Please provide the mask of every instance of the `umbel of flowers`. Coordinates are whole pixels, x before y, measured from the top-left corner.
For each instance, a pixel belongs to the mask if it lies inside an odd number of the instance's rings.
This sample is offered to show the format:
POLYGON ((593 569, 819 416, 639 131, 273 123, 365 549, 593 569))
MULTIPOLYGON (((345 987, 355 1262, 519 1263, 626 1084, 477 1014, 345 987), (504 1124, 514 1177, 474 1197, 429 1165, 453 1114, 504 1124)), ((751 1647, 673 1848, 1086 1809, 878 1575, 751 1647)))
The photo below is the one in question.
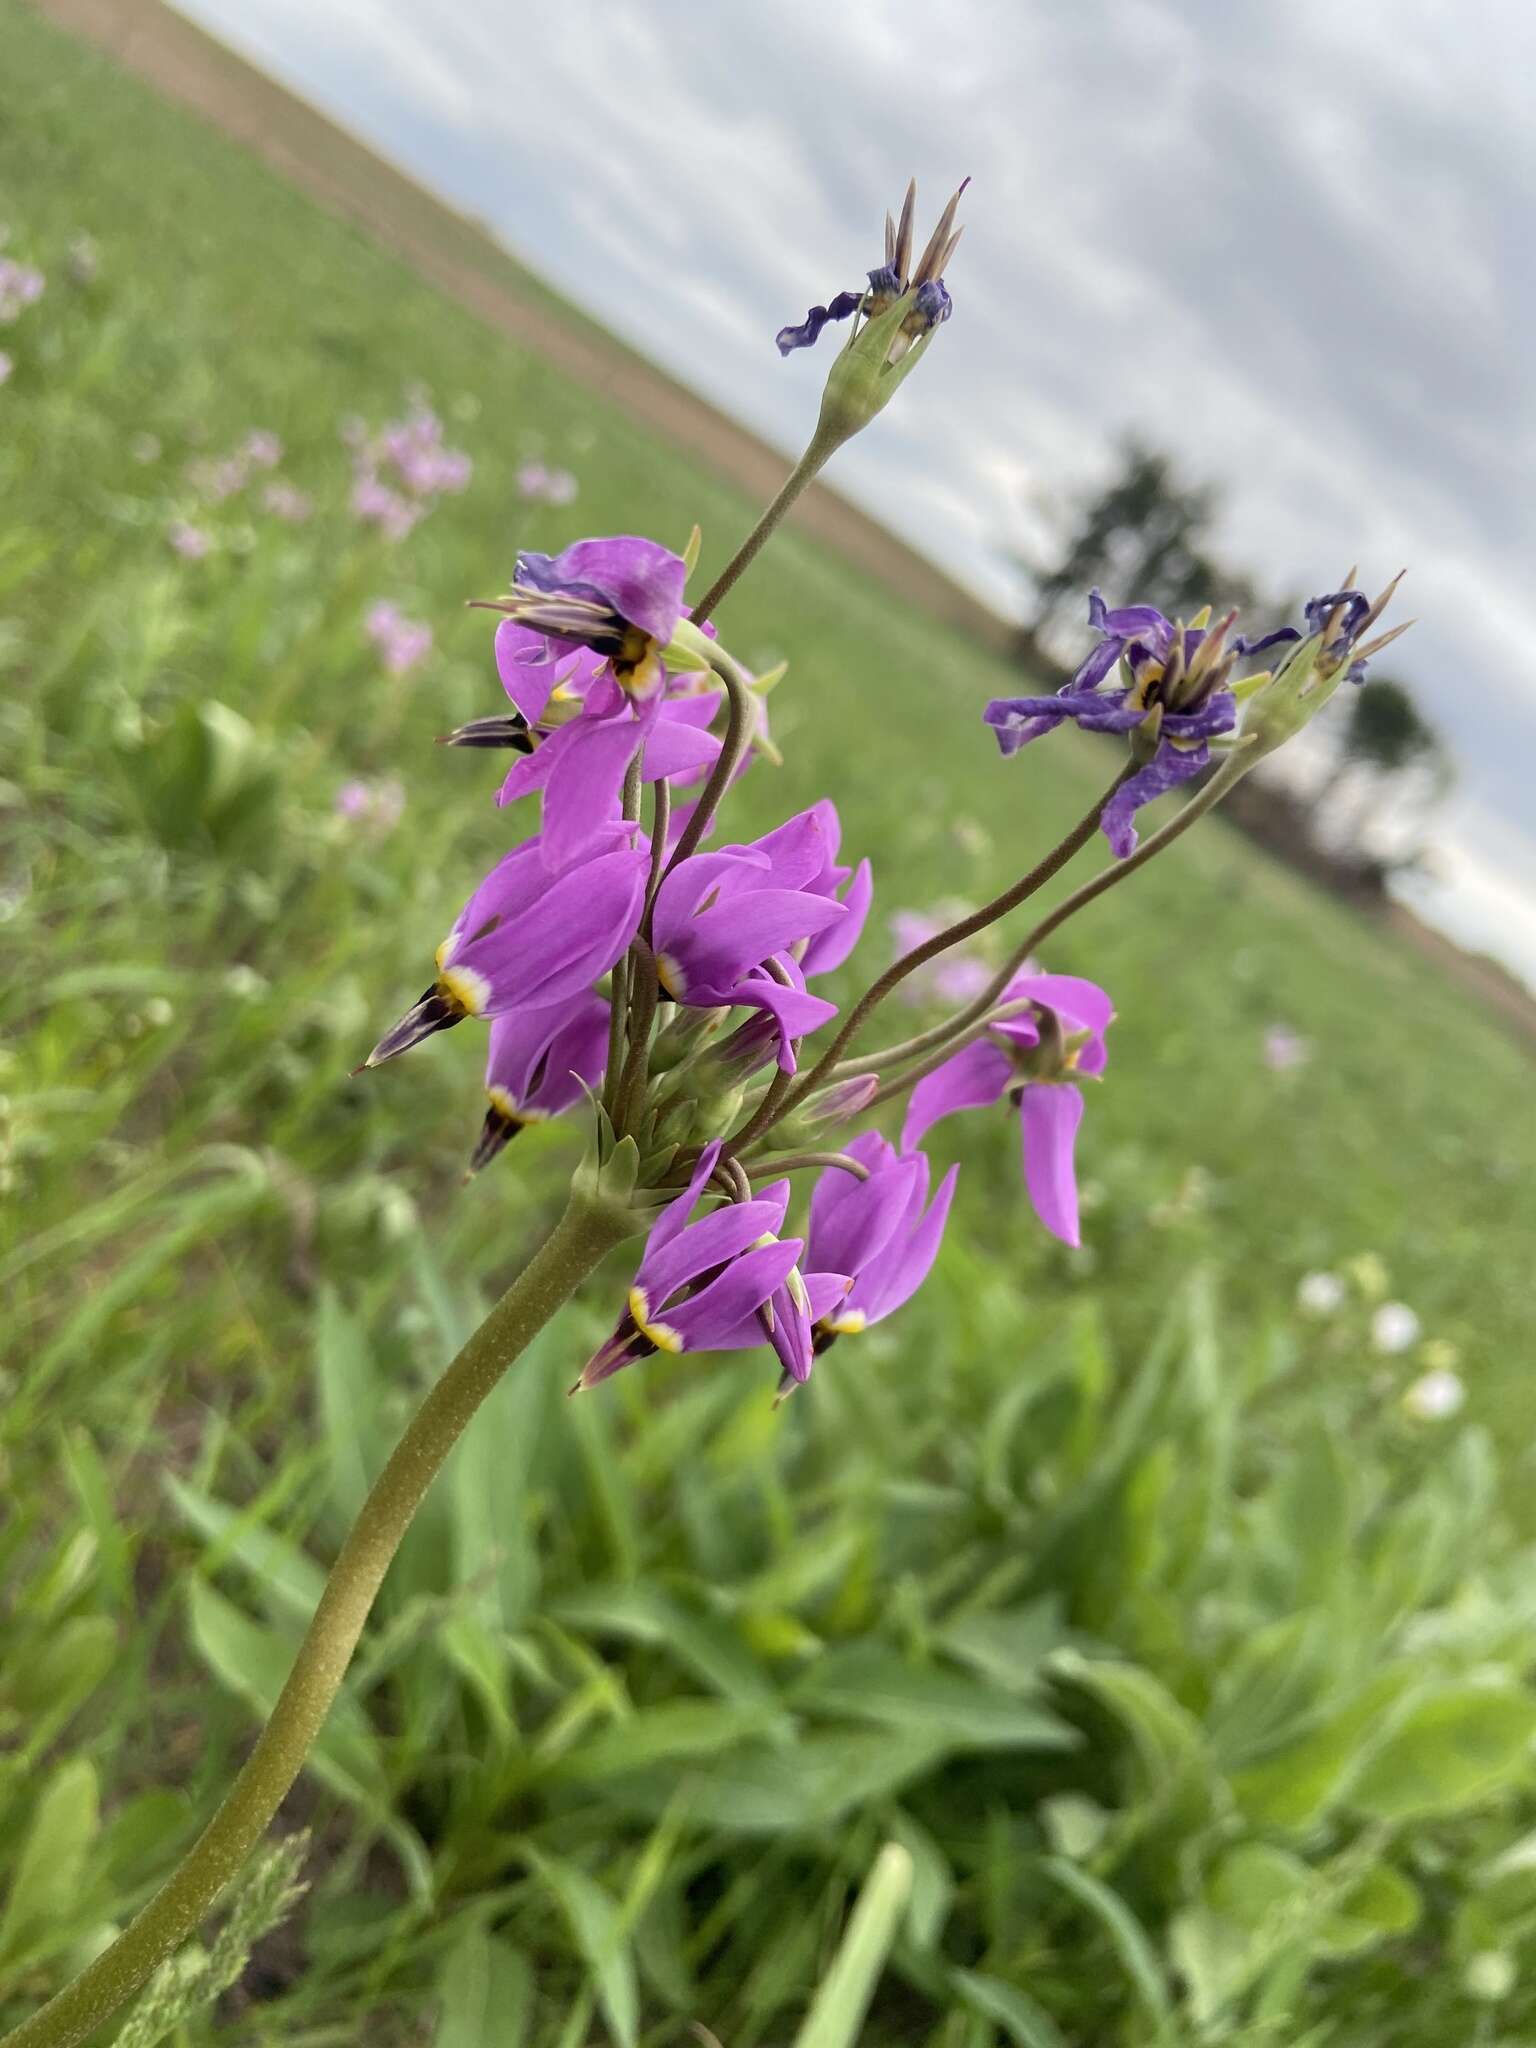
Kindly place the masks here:
MULTIPOLYGON (((1307 624, 1243 640, 1233 615, 1174 622, 1146 604, 1110 609, 1095 589, 1088 604, 1100 643, 1058 694, 999 700, 977 710, 1007 755, 1069 723, 1126 738, 1129 760, 1076 832, 972 918, 926 936, 868 989, 842 1021, 825 981, 856 949, 874 894, 869 862, 844 863, 836 803, 829 795, 749 843, 724 833, 728 792, 767 741, 755 682, 686 601, 691 559, 641 536, 581 540, 557 555, 523 554, 497 610, 494 654, 507 706, 445 736, 447 745, 513 756, 495 800, 524 831, 471 894, 438 948, 432 980, 363 1062, 371 1068, 471 1019, 489 1026, 485 1118, 471 1170, 487 1165, 526 1124, 563 1114, 594 1118, 597 1160, 633 1145, 635 1219, 654 1219, 613 1331, 575 1383, 588 1388, 647 1355, 759 1348, 776 1359, 782 1391, 808 1379, 816 1356, 904 1303, 933 1266, 951 1201, 953 1167, 927 1201, 933 1171, 921 1145, 941 1119, 1003 1105, 1016 1115, 1025 1190, 1041 1225, 1070 1246, 1080 1242, 1075 1152, 1088 1088, 1105 1074, 1113 1001, 1095 981, 1038 970, 1031 933, 1001 977, 918 1038, 857 1056, 852 1045, 878 1003, 911 971, 1014 910, 1099 829, 1118 864, 1102 872, 1093 894, 1136 867, 1328 696, 1342 674, 1358 683, 1379 640, 1365 639, 1388 600, 1341 589, 1307 607, 1307 624), (1134 820, 1146 804, 1219 765, 1204 794, 1142 847, 1134 820), (814 1173, 805 1222, 792 1222, 794 1175, 814 1173), (880 1111, 902 1100, 898 1145, 880 1132, 880 1111), (1284 648, 1279 669, 1251 672, 1254 656, 1284 648)), ((875 319, 900 306, 884 271, 871 276, 875 319)), ((888 268, 900 276, 906 214, 888 268)))
MULTIPOLYGON (((502 705, 444 737, 448 745, 510 757, 496 796, 508 828, 501 854, 450 920, 423 990, 362 1063, 376 1068, 462 1025, 487 1032, 486 1090, 470 1169, 492 1168, 528 1123, 567 1115, 590 1134, 563 1215, 412 1416, 343 1543, 288 1680, 232 1789, 169 1879, 107 1948, 0 2048, 69 2048, 97 2030, 191 1934, 263 1835, 316 1740, 394 1552, 435 1473, 504 1371, 616 1246, 644 1234, 633 1276, 612 1302, 612 1328, 575 1381, 588 1388, 654 1355, 760 1350, 787 1392, 911 1297, 932 1269, 950 1211, 956 1169, 936 1178, 923 1146, 955 1114, 1014 1122, 1028 1200, 1046 1231, 1077 1244, 1076 1147, 1089 1093, 1106 1074, 1112 1000, 1098 981, 1047 971, 1041 953, 1060 926, 1187 831, 1255 762, 1292 737, 1394 633, 1376 631, 1393 586, 1373 600, 1349 578, 1305 607, 1304 623, 1244 641, 1232 614, 1171 621, 1149 605, 1087 600, 1098 646, 1059 691, 976 706, 1006 756, 1020 753, 1069 724, 1122 738, 1127 752, 1108 786, 1055 848, 1013 852, 989 902, 937 930, 908 919, 914 942, 841 1010, 826 979, 851 959, 872 905, 869 862, 846 856, 831 793, 754 840, 730 835, 726 803, 739 775, 774 753, 764 701, 777 676, 752 677, 710 621, 795 499, 845 439, 869 425, 928 353, 955 310, 945 277, 958 240, 956 193, 917 258, 910 189, 865 287, 843 290, 776 337, 786 357, 846 321, 805 456, 711 587, 689 598, 698 535, 682 555, 645 536, 587 538, 554 555, 522 554, 493 610, 502 705), (1013 917, 1102 832, 1111 860, 1020 932, 991 980, 952 971, 967 940, 1013 917), (918 976, 951 1006, 929 1028, 874 1048, 862 1042, 886 998, 918 976), (1156 831, 1138 836, 1139 814, 1182 784, 1192 793, 1156 831)), ((432 494, 461 487, 469 470, 422 408, 379 438, 358 435, 358 511, 402 537, 432 494)))

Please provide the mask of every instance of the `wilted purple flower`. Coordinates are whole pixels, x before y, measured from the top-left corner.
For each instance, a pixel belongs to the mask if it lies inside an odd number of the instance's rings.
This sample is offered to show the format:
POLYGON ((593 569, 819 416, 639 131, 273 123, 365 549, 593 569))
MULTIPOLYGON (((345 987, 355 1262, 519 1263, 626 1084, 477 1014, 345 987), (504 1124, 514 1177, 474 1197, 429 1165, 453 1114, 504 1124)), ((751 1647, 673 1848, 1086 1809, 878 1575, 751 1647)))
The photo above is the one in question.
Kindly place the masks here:
POLYGON ((850 914, 841 902, 812 890, 829 870, 827 818, 832 807, 817 805, 753 844, 689 857, 668 872, 658 892, 652 919, 660 987, 672 1000, 691 1008, 753 1007, 773 1017, 778 1035, 778 1064, 787 1073, 796 1071, 792 1041, 836 1015, 834 1006, 808 993, 792 948, 840 924, 850 914))
POLYGON ((842 1335, 860 1332, 902 1306, 922 1285, 938 1253, 959 1169, 951 1167, 928 1205, 929 1164, 922 1152, 899 1153, 877 1132, 866 1132, 846 1147, 847 1154, 869 1170, 863 1182, 841 1169, 829 1166, 822 1174, 812 1195, 806 1254, 806 1288, 818 1293, 828 1273, 849 1275, 847 1290, 819 1315, 814 1325, 814 1352, 819 1356, 842 1335))
POLYGON ((208 555, 213 545, 211 537, 205 530, 187 521, 179 519, 172 522, 168 530, 168 538, 173 551, 185 560, 201 560, 208 555))
POLYGON ((1096 587, 1089 596, 1089 624, 1101 634, 1100 642, 1064 688, 1054 696, 995 699, 983 712, 1005 757, 1067 721, 1087 730, 1136 736, 1153 751, 1105 807, 1100 823, 1115 855, 1124 859, 1138 844, 1133 819, 1140 808, 1200 773, 1210 762, 1209 740, 1235 729, 1237 703, 1227 683, 1237 656, 1297 635, 1288 627, 1255 643, 1224 646, 1235 613, 1210 626, 1179 627, 1151 605, 1108 609, 1096 587), (1109 688, 1103 686, 1118 666, 1122 678, 1109 688))
POLYGON ((1079 977, 1026 973, 1014 978, 1004 993, 1002 1004, 1028 1002, 1029 1008, 988 1025, 986 1032, 914 1087, 902 1133, 902 1148, 909 1151, 936 1121, 959 1110, 987 1106, 1006 1096, 1020 1108, 1025 1184, 1038 1217, 1049 1231, 1075 1248, 1080 1242, 1074 1149, 1084 1103, 1075 1079, 1099 1077, 1106 1063, 1105 1031, 1114 1014, 1110 998, 1098 986, 1079 977))
POLYGON ((1361 637, 1380 619, 1403 576, 1400 571, 1374 602, 1360 589, 1346 588, 1313 598, 1303 608, 1309 634, 1318 636, 1322 643, 1316 658, 1316 669, 1325 676, 1334 675, 1346 662, 1345 680, 1357 686, 1365 682, 1368 659, 1408 628, 1403 623, 1359 648, 1361 637))
POLYGON ((868 288, 839 292, 826 304, 813 306, 800 324, 783 327, 775 337, 781 356, 815 344, 826 325, 845 319, 861 310, 872 321, 903 299, 909 299, 908 311, 891 343, 887 361, 897 362, 919 338, 949 318, 953 306, 942 277, 962 233, 954 228, 954 218, 968 178, 951 199, 910 277, 916 183, 909 184, 899 224, 887 214, 884 264, 868 273, 868 288))
POLYGON ((276 479, 266 484, 262 496, 264 508, 273 516, 291 524, 306 523, 313 513, 313 501, 308 495, 285 479, 276 479))
MULTIPOLYGON (((993 969, 977 956, 951 950, 941 954, 907 976, 900 986, 900 993, 906 1001, 941 1000, 959 1005, 971 1002, 985 990, 993 978, 993 969)), ((937 935, 943 927, 938 919, 926 913, 899 910, 889 918, 889 927, 899 958, 937 935)))
POLYGON ((432 628, 424 622, 408 619, 391 601, 380 601, 371 607, 365 618, 365 630, 378 651, 386 670, 393 675, 404 676, 421 663, 431 651, 433 643, 432 628))
POLYGON ((283 447, 279 438, 268 429, 253 429, 248 434, 241 451, 246 461, 255 468, 270 469, 275 468, 282 458, 283 447))
POLYGON ((516 1009, 545 1009, 573 1001, 613 966, 637 933, 650 861, 646 849, 628 843, 631 831, 610 833, 603 851, 555 874, 545 867, 537 837, 522 843, 500 861, 471 896, 437 953, 438 976, 414 1006, 377 1044, 363 1065, 372 1067, 471 1015, 491 1018, 516 1009))
POLYGON ((779 1238, 789 1194, 786 1182, 749 1201, 725 1203, 696 1218, 722 1147, 716 1141, 701 1153, 687 1189, 661 1212, 651 1230, 623 1312, 613 1332, 588 1363, 572 1391, 593 1386, 629 1364, 660 1351, 673 1353, 709 1351, 728 1344, 790 1278, 801 1250, 800 1240, 779 1238))
POLYGON ((46 284, 44 274, 35 268, 10 258, 0 257, 0 324, 11 324, 43 295, 46 284))
POLYGON ((556 1117, 582 1100, 586 1091, 601 1082, 607 1058, 609 1003, 589 990, 579 995, 573 1004, 545 1010, 512 1010, 492 1020, 485 1083, 489 1104, 469 1172, 481 1171, 526 1125, 556 1117))

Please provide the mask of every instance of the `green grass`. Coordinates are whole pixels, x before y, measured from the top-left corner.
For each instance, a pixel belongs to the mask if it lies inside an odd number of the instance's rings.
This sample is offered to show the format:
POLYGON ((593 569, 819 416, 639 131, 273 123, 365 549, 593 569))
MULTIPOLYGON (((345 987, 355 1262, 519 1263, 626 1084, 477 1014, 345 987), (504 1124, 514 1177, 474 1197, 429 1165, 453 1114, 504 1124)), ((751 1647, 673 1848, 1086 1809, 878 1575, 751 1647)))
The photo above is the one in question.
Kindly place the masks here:
MULTIPOLYGON (((1102 980, 1121 1012, 1083 1130, 1087 1249, 1056 1248, 1028 1215, 1007 1120, 937 1133, 936 1156, 968 1146, 950 1241, 929 1289, 898 1322, 833 1352, 808 1393, 775 1414, 762 1361, 649 1366, 576 1404, 556 1398, 612 1302, 598 1286, 501 1391, 410 1539, 339 1716, 287 1815, 315 1828, 309 1899, 220 2008, 221 2041, 335 2041, 480 2040, 672 2039, 695 2016, 726 2040, 1001 2042, 1471 2039, 1498 1967, 1523 1958, 1533 1901, 1499 1856, 1526 1818, 1532 1619, 1511 1531, 1529 1529, 1530 1069, 1523 1053, 1418 962, 1214 825, 1062 933, 1047 964, 1102 980), (1459 1356, 1473 1428, 1416 1428, 1397 1397, 1425 1361, 1370 1352, 1367 1310, 1388 1292, 1459 1356), (1351 1268, 1350 1306, 1322 1325, 1292 1311, 1301 1273, 1351 1268), (1276 1020, 1313 1042, 1310 1065, 1271 1075, 1259 1047, 1276 1020)), ((363 1483, 412 1399, 556 1202, 573 1135, 538 1132, 467 1193, 456 1182, 478 1119, 479 1047, 462 1031, 365 1080, 346 1072, 425 979, 431 944, 506 838, 482 761, 433 748, 432 735, 497 703, 486 621, 459 602, 503 585, 516 547, 632 528, 680 543, 699 520, 709 576, 755 509, 433 293, 219 140, 1 0, 0 184, 14 252, 49 271, 48 295, 0 337, 17 367, 0 396, 0 838, 5 1496, 0 1701, 0 2009, 17 2017, 80 1962, 164 1870, 229 1777, 363 1483), (421 381, 477 464, 473 482, 392 550, 350 519, 343 417, 393 418, 421 381), (254 425, 276 430, 317 517, 290 530, 238 500, 206 515, 221 544, 202 564, 169 553, 188 460, 227 451, 254 425), (434 623, 439 651, 403 686, 380 675, 360 622, 380 596, 434 623), (397 774, 409 798, 393 833, 349 830, 332 809, 345 778, 397 774), (582 497, 568 512, 521 512, 510 475, 531 454, 574 468, 582 497), (99 279, 69 284, 63 252, 80 229, 101 245, 99 279)), ((1113 758, 1071 740, 1000 763, 977 718, 1010 674, 788 531, 722 613, 731 646, 757 669, 790 658, 773 710, 787 766, 746 778, 732 824, 742 837, 829 790, 888 910, 991 894, 1080 813, 1113 758)), ((950 373, 941 348, 897 402, 950 373)))

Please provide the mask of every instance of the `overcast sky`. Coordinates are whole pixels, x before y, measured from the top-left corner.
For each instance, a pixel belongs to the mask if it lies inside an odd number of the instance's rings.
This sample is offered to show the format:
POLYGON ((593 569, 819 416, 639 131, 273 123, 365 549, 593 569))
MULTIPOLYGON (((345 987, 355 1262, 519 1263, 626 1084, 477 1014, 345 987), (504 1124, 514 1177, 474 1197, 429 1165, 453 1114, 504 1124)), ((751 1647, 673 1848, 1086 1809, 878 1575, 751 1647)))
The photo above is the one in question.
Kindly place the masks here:
POLYGON ((1003 606, 1017 606, 1003 551, 1040 536, 1042 509, 1102 475, 1115 440, 1134 428, 1225 488, 1221 548, 1274 589, 1321 591, 1356 559, 1369 587, 1410 566, 1402 610, 1421 622, 1390 659, 1453 744, 1462 779, 1446 825, 1455 899, 1438 907, 1463 934, 1536 973, 1536 642, 1529 628, 1535 555, 1536 122, 1536 9, 1526 0, 1074 0, 772 0, 559 0, 180 0, 184 7, 502 236, 569 296, 788 449, 805 434, 826 367, 822 351, 778 360, 772 333, 880 262, 882 217, 917 172, 920 230, 965 173, 967 236, 948 277, 956 314, 892 410, 838 458, 833 480, 1003 606))

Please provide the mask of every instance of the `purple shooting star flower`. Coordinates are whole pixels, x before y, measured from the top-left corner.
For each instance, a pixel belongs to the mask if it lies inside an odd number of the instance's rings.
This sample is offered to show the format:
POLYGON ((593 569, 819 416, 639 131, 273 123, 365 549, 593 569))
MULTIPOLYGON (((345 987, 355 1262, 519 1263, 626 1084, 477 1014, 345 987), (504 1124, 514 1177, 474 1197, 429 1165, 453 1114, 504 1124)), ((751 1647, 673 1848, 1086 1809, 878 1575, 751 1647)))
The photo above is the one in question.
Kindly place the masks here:
POLYGON ((647 697, 662 687, 665 674, 662 657, 684 615, 683 593, 688 570, 682 558, 655 542, 632 536, 579 540, 555 556, 526 551, 517 558, 511 592, 496 604, 512 620, 560 649, 584 648, 605 658, 619 687, 633 697, 647 697))
POLYGON ((999 1007, 1028 1004, 1015 1015, 1000 1015, 982 1034, 914 1087, 902 1133, 903 1150, 910 1149, 939 1119, 963 1109, 987 1106, 1007 1096, 1020 1110, 1025 1183, 1034 1209, 1046 1228, 1073 1248, 1081 1243, 1073 1148, 1084 1105, 1075 1080, 1101 1076, 1107 1059, 1104 1034, 1114 1014, 1110 997, 1096 985, 1079 977, 1024 973, 1010 982, 999 1007))
POLYGON ((929 1204, 929 1164, 922 1152, 898 1152, 877 1132, 866 1132, 846 1147, 847 1154, 869 1170, 863 1182, 838 1167, 825 1169, 812 1194, 806 1256, 808 1293, 827 1305, 818 1309, 813 1328, 813 1351, 818 1357, 843 1335, 860 1332, 899 1309, 920 1288, 938 1254, 959 1169, 952 1166, 929 1204), (842 1294, 830 1295, 829 1280, 840 1272, 851 1276, 842 1294))
POLYGON ((570 1006, 536 1010, 517 1009, 500 1014, 491 1022, 485 1084, 489 1105, 469 1169, 470 1175, 480 1171, 527 1125, 555 1117, 574 1106, 601 1081, 606 1063, 609 1016, 608 1002, 587 990, 570 1006))
POLYGON ((753 844, 688 857, 669 872, 658 891, 652 918, 660 988, 677 1004, 702 1009, 745 1007, 769 1012, 778 1028, 779 1066, 788 1074, 796 1071, 792 1041, 836 1015, 834 1006, 806 992, 804 972, 792 955, 796 943, 813 940, 850 915, 842 902, 813 890, 831 865, 827 837, 827 807, 815 806, 753 844))
POLYGON ((706 729, 720 702, 718 692, 684 697, 656 696, 633 706, 604 678, 588 694, 584 712, 553 731, 534 751, 512 765, 497 800, 502 806, 536 789, 543 790, 542 842, 546 864, 559 869, 591 847, 621 810, 621 790, 631 762, 640 754, 642 782, 694 776, 713 764, 722 743, 706 729), (605 713, 593 712, 593 700, 605 681, 615 701, 605 713))
POLYGON ((523 843, 498 863, 473 894, 437 952, 438 975, 419 1000, 377 1044, 363 1065, 373 1067, 471 1015, 492 1018, 517 1009, 545 1009, 571 1001, 611 968, 636 936, 650 860, 644 847, 615 841, 633 839, 632 828, 619 827, 602 842, 609 848, 553 874, 544 865, 537 837, 523 843))
POLYGON ((694 1213, 705 1196, 722 1148, 716 1141, 702 1151, 687 1189, 663 1210, 653 1226, 615 1331, 590 1359, 572 1391, 591 1387, 632 1363, 656 1352, 689 1353, 713 1350, 748 1323, 790 1277, 802 1248, 800 1240, 778 1238, 787 1202, 786 1184, 746 1202, 727 1202, 696 1218, 694 1213))

